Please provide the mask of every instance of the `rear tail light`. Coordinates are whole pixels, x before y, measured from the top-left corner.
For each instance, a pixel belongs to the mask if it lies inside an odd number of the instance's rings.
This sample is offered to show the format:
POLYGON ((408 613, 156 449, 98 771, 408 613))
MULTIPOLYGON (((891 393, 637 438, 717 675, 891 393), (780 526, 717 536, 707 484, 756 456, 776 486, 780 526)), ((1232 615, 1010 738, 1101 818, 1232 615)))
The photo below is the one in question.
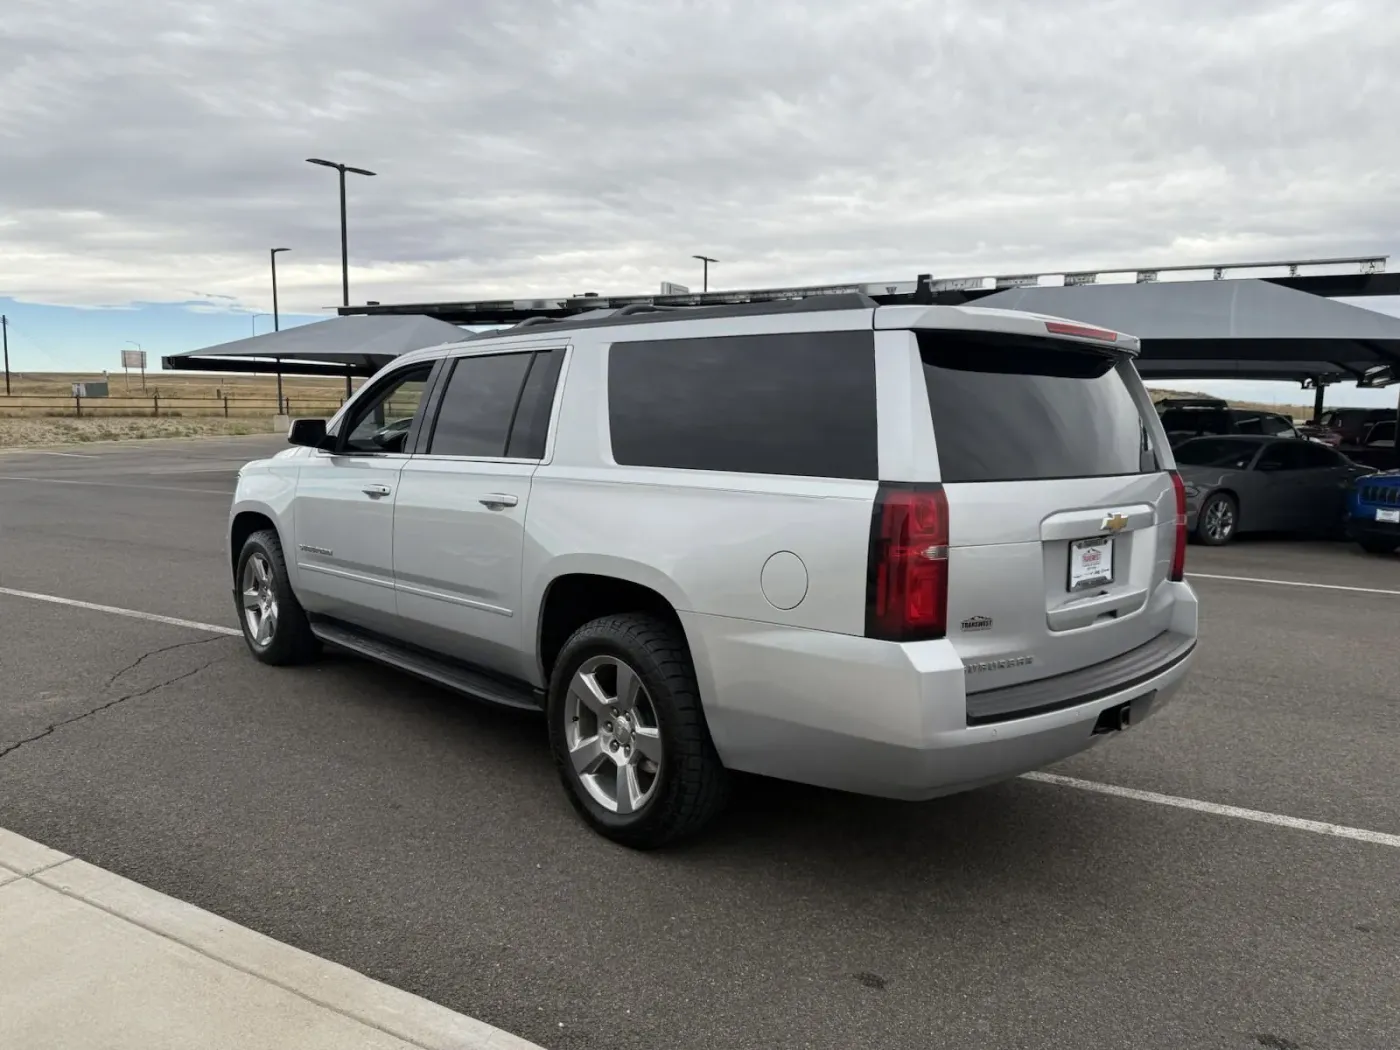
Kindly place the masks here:
POLYGON ((1182 478, 1176 471, 1172 471, 1171 476, 1175 495, 1176 513, 1176 520, 1173 559, 1169 579, 1173 582, 1180 582, 1184 580, 1187 542, 1187 513, 1185 488, 1182 478))
POLYGON ((1074 323, 1066 322, 1048 321, 1046 325, 1047 332, 1056 335, 1070 336, 1112 342, 1116 341, 1119 334, 1115 331, 1074 323))
POLYGON ((866 637, 901 642, 943 638, 946 634, 947 618, 949 517, 946 494, 940 485, 899 485, 886 483, 880 486, 872 516, 868 566, 866 637))

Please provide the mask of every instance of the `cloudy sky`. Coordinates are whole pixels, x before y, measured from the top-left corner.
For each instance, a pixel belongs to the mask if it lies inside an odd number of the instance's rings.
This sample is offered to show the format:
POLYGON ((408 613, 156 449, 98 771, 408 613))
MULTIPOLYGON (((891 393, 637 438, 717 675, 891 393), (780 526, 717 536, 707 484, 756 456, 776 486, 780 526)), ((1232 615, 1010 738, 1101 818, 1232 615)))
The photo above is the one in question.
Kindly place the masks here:
POLYGON ((281 309, 311 316, 340 301, 335 173, 303 162, 320 155, 378 171, 350 182, 352 299, 381 301, 649 290, 665 279, 699 284, 692 252, 718 256, 714 287, 1160 263, 1390 253, 1400 248, 1400 0, 611 0, 222 0, 218 3, 93 0, 7 0, 0 40, 0 290, 28 348, 59 360, 126 339, 154 339, 162 353, 248 333, 248 313, 270 310, 266 249, 281 245, 281 309), (80 320, 71 307, 134 307, 80 320))

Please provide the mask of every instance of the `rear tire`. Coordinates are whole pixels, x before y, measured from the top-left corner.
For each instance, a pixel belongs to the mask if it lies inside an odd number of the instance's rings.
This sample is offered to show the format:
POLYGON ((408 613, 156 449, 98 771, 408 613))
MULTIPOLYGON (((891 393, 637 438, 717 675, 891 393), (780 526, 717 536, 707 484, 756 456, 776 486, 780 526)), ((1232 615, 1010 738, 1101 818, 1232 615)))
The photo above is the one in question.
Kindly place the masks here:
POLYGON ((1400 548, 1400 541, 1376 538, 1364 538, 1357 541, 1365 552, 1375 555, 1385 555, 1390 554, 1400 548))
POLYGON ((721 812, 727 799, 729 778, 714 747, 702 709, 692 661, 683 635, 676 626, 646 614, 621 614, 596 619, 576 631, 561 649, 551 676, 547 711, 551 748, 565 790, 576 811, 597 833, 634 849, 651 849, 679 842, 698 833, 721 812))
POLYGON ((1210 546, 1221 546, 1230 542, 1236 535, 1239 517, 1238 502, 1228 493, 1214 493, 1205 500, 1200 509, 1195 532, 1198 542, 1210 546))
POLYGON ((245 641, 252 655, 261 662, 276 666, 294 665, 310 661, 319 654, 320 644, 311 631, 307 617, 291 586, 279 537, 274 530, 262 530, 248 537, 239 556, 235 574, 235 599, 237 612, 245 641))

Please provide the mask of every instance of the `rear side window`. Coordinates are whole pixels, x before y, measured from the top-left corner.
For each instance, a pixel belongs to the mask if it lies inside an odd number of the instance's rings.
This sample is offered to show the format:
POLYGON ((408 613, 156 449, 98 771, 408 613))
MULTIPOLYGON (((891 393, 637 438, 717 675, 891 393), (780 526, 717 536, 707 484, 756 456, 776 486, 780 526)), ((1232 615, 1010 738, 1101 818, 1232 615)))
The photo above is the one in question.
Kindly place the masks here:
POLYGON ((917 335, 944 483, 1028 480, 1137 474, 1160 470, 1146 427, 1128 386, 1133 373, 1120 371, 1113 356, 1062 341, 964 332, 921 332, 917 335))
POLYGON ((609 356, 609 411, 613 457, 619 464, 715 471, 875 480, 879 472, 873 334, 866 331, 792 334, 613 343, 609 356))
POLYGON ((428 450, 429 455, 472 457, 504 457, 511 424, 532 357, 531 353, 510 353, 460 358, 455 361, 445 386, 428 450))

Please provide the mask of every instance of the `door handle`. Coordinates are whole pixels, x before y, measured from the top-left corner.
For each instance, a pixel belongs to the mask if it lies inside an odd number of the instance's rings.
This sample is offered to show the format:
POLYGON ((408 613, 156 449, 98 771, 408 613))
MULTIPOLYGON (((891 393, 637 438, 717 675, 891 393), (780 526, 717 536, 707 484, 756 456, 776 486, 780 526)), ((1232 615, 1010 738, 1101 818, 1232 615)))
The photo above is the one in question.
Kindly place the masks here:
POLYGON ((376 499, 390 495, 391 491, 389 486, 381 484, 366 485, 362 490, 366 495, 376 499))
POLYGON ((517 506, 519 501, 517 496, 507 494, 493 493, 481 498, 479 502, 484 506, 494 510, 517 506))

